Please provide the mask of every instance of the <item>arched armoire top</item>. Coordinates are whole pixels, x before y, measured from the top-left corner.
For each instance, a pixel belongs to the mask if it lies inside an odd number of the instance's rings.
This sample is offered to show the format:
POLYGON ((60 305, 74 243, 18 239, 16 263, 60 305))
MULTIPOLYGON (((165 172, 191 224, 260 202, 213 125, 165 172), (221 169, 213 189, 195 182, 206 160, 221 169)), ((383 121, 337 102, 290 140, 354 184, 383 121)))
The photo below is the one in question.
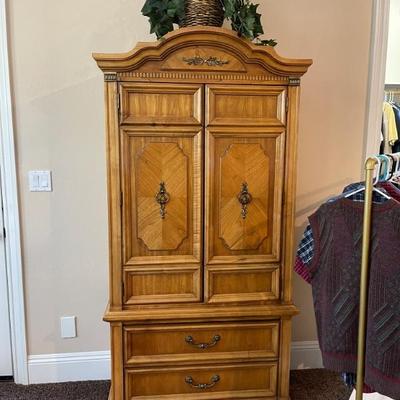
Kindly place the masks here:
POLYGON ((179 77, 180 71, 197 73, 219 73, 230 74, 234 77, 250 74, 254 77, 268 76, 268 80, 298 80, 307 70, 312 63, 311 59, 289 59, 279 56, 273 47, 267 46, 259 46, 237 36, 236 32, 224 28, 204 27, 190 27, 179 29, 169 33, 161 40, 154 42, 141 42, 133 49, 127 53, 113 54, 94 53, 93 56, 102 71, 113 80, 111 76, 117 76, 121 78, 134 76, 151 78, 153 74, 163 74, 167 77, 179 77))

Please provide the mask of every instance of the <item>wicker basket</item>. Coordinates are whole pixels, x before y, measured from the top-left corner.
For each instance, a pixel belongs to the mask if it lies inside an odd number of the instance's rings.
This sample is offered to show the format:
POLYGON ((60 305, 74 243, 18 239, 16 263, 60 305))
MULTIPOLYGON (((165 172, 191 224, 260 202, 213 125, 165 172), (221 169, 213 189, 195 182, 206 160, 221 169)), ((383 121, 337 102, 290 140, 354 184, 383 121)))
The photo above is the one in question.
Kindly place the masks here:
POLYGON ((183 20, 182 27, 189 26, 196 26, 200 25, 207 26, 215 26, 219 27, 222 26, 224 18, 224 14, 221 0, 185 0, 185 19, 183 20))

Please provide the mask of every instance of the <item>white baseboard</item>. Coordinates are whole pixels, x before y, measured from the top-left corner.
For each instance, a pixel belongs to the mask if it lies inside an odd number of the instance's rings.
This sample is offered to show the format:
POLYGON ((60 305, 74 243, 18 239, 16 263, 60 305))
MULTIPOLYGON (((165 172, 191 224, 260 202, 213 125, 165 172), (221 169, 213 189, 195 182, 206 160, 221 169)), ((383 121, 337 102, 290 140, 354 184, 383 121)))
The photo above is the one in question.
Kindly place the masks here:
POLYGON ((92 352, 63 353, 57 354, 32 355, 28 357, 29 384, 44 383, 49 383, 75 381, 100 380, 106 380, 110 379, 110 351, 96 351, 92 352))
MULTIPOLYGON (((29 380, 29 384, 49 383, 75 381, 100 380, 106 380, 110 379, 110 351, 96 351, 94 352, 64 353, 54 354, 33 355, 28 357, 29 380)), ((292 343, 292 350, 291 369, 322 368, 322 364, 321 355, 317 341, 308 341, 306 342, 296 342, 292 343)))
POLYGON ((291 361, 291 369, 295 370, 298 369, 323 368, 321 352, 320 350, 318 341, 305 341, 301 342, 292 342, 291 361))

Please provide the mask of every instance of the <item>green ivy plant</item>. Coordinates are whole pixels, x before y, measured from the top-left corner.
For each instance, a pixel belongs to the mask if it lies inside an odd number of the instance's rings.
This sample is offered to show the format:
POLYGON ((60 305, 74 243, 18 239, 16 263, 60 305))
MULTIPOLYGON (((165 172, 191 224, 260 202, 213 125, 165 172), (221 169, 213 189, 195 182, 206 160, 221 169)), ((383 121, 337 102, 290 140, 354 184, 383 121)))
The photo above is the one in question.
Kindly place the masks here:
MULTIPOLYGON (((232 29, 239 33, 238 35, 246 38, 260 45, 275 46, 277 43, 274 39, 262 40, 258 37, 264 33, 261 21, 261 15, 257 11, 259 5, 251 3, 250 0, 221 0, 224 11, 224 17, 231 22, 232 29)), ((174 29, 173 24, 179 24, 183 21, 185 14, 185 0, 146 0, 142 10, 143 15, 148 16, 151 27, 151 33, 155 33, 158 39, 162 38, 165 34, 174 29)))
POLYGON ((180 24, 184 17, 184 0, 146 0, 146 1, 142 9, 142 14, 148 17, 150 22, 151 28, 150 33, 155 33, 158 39, 164 36, 165 34, 174 29, 173 24, 180 24))

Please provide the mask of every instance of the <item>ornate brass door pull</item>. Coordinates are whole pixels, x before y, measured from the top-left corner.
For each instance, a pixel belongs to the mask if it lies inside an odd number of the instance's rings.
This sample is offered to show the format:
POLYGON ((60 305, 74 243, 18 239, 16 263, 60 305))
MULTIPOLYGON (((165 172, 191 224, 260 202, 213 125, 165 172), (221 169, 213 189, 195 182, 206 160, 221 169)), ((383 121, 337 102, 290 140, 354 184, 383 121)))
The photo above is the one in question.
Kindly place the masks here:
POLYGON ((186 343, 190 344, 191 345, 200 349, 206 349, 214 346, 221 340, 221 336, 219 335, 215 335, 210 343, 195 343, 195 342, 192 336, 187 336, 185 339, 186 343))
POLYGON ((185 378, 185 382, 194 388, 204 390, 204 389, 208 389, 216 385, 216 383, 220 381, 220 376, 218 375, 213 375, 211 378, 211 382, 209 383, 203 383, 195 384, 193 378, 190 376, 186 376, 185 378))
POLYGON ((166 214, 166 209, 165 211, 166 205, 170 200, 170 196, 165 187, 165 182, 161 182, 159 191, 156 195, 155 198, 157 202, 160 206, 160 214, 162 219, 164 219, 166 214))
POLYGON ((250 204, 252 200, 252 196, 249 192, 248 189, 248 185, 245 181, 244 183, 243 181, 241 190, 237 197, 242 207, 241 211, 241 215, 243 219, 246 219, 248 211, 247 208, 249 203, 250 204))

